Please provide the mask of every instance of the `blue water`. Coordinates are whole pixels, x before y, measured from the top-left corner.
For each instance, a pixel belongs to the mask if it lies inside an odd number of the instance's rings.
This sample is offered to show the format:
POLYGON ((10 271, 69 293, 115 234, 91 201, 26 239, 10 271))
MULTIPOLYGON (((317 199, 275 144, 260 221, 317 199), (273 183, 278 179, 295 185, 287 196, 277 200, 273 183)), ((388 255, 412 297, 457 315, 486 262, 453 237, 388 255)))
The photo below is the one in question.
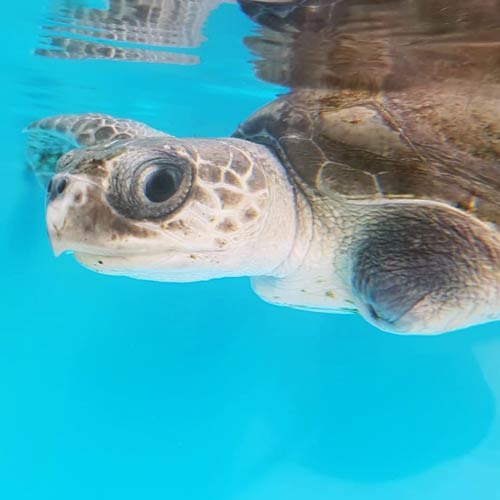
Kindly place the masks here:
POLYGON ((496 410, 500 400, 500 322, 432 338, 395 336, 378 331, 357 317, 315 314, 266 305, 253 295, 245 278, 181 285, 143 282, 94 274, 78 266, 69 256, 53 258, 44 227, 44 194, 24 165, 22 127, 46 114, 97 111, 138 119, 176 135, 228 135, 249 112, 271 100, 280 90, 255 79, 249 54, 240 40, 254 28, 233 4, 224 4, 212 14, 205 28, 206 42, 196 51, 202 62, 196 66, 57 60, 33 56, 49 6, 47 0, 5 1, 2 6, 0 94, 3 101, 0 139, 4 176, 0 188, 0 253, 2 284, 0 340, 0 497, 11 500, 147 499, 212 500, 414 500, 500 499, 500 421, 496 410))

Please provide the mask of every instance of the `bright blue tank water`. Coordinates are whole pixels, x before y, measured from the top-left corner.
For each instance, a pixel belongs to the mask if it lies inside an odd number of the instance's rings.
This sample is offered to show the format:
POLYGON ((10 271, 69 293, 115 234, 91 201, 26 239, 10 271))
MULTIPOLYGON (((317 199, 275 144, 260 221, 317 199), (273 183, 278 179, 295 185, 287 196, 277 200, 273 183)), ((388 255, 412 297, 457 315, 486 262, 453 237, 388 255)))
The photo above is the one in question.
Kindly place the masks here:
POLYGON ((80 267, 69 257, 53 258, 44 228, 44 195, 24 165, 22 127, 46 114, 97 111, 138 119, 177 135, 228 135, 249 112, 272 99, 278 90, 256 80, 241 38, 253 28, 235 5, 223 5, 210 17, 199 66, 53 60, 32 56, 47 7, 46 0, 2 3, 2 48, 0 91, 3 98, 0 140, 5 175, 0 186, 0 252, 2 289, 0 327, 0 496, 10 500, 126 499, 233 500, 463 500, 500 498, 500 423, 497 411, 500 394, 500 323, 496 323, 434 338, 400 337, 379 332, 355 316, 322 315, 268 306, 253 295, 245 278, 184 285, 151 283, 96 275, 80 267))

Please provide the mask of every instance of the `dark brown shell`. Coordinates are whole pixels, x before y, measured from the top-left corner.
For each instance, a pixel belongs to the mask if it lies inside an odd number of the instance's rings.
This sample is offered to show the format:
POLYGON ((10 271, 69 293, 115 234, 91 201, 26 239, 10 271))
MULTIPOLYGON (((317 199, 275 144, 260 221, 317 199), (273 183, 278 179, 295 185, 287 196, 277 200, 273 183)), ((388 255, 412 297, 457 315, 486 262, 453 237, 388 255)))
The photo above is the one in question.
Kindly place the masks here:
POLYGON ((486 101, 481 118, 471 121, 470 113, 462 103, 456 102, 457 92, 448 100, 445 95, 435 95, 426 102, 409 95, 389 93, 375 96, 369 92, 333 91, 296 91, 275 101, 252 116, 239 129, 234 135, 271 146, 287 168, 293 170, 301 180, 325 195, 343 197, 347 200, 417 199, 438 201, 475 213, 483 220, 500 223, 500 165, 498 157, 500 146, 500 123, 496 120, 496 110, 488 111, 486 101))

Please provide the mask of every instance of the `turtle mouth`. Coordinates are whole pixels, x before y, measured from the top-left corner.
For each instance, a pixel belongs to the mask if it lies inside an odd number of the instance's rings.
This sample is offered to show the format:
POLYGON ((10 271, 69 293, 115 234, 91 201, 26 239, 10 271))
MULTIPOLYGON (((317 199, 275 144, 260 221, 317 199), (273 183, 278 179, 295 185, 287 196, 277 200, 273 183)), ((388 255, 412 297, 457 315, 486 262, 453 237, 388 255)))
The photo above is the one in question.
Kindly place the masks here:
POLYGON ((125 258, 129 256, 138 255, 138 252, 133 252, 129 250, 118 248, 107 248, 104 246, 98 246, 86 243, 87 242, 76 242, 68 241, 61 237, 60 236, 60 231, 54 228, 53 231, 49 231, 49 237, 53 253, 57 257, 58 257, 64 254, 83 255, 98 257, 105 257, 109 258, 114 257, 121 257, 125 258))
POLYGON ((124 276, 142 280, 172 282, 189 282, 207 280, 212 278, 212 272, 198 265, 204 261, 202 253, 194 255, 184 252, 170 250, 154 253, 112 253, 92 253, 78 250, 72 252, 75 259, 83 266, 97 273, 118 276, 124 276))
POLYGON ((74 257, 80 264, 86 268, 101 274, 124 276, 143 278, 148 279, 148 274, 152 280, 160 267, 165 265, 166 253, 158 254, 136 254, 130 253, 126 254, 108 253, 97 253, 78 250, 72 252, 74 257))
POLYGON ((144 253, 120 252, 93 252, 78 250, 65 252, 72 254, 76 260, 84 265, 92 265, 99 266, 110 265, 123 267, 127 267, 135 262, 139 263, 140 262, 144 263, 148 261, 165 261, 175 256, 178 252, 169 251, 158 253, 144 253))

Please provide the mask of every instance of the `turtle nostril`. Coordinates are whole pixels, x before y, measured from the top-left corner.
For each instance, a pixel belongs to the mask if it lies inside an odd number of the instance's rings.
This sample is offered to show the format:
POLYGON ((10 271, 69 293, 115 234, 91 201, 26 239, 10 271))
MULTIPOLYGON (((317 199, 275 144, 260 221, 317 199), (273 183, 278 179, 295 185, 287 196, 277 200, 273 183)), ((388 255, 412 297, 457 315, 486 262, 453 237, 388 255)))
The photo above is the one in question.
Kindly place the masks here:
POLYGON ((66 177, 51 178, 47 187, 47 192, 49 201, 52 201, 63 193, 68 185, 68 181, 66 177))
POLYGON ((56 184, 56 188, 57 194, 62 194, 64 191, 67 185, 67 180, 64 178, 63 178, 59 180, 60 181, 56 184))

